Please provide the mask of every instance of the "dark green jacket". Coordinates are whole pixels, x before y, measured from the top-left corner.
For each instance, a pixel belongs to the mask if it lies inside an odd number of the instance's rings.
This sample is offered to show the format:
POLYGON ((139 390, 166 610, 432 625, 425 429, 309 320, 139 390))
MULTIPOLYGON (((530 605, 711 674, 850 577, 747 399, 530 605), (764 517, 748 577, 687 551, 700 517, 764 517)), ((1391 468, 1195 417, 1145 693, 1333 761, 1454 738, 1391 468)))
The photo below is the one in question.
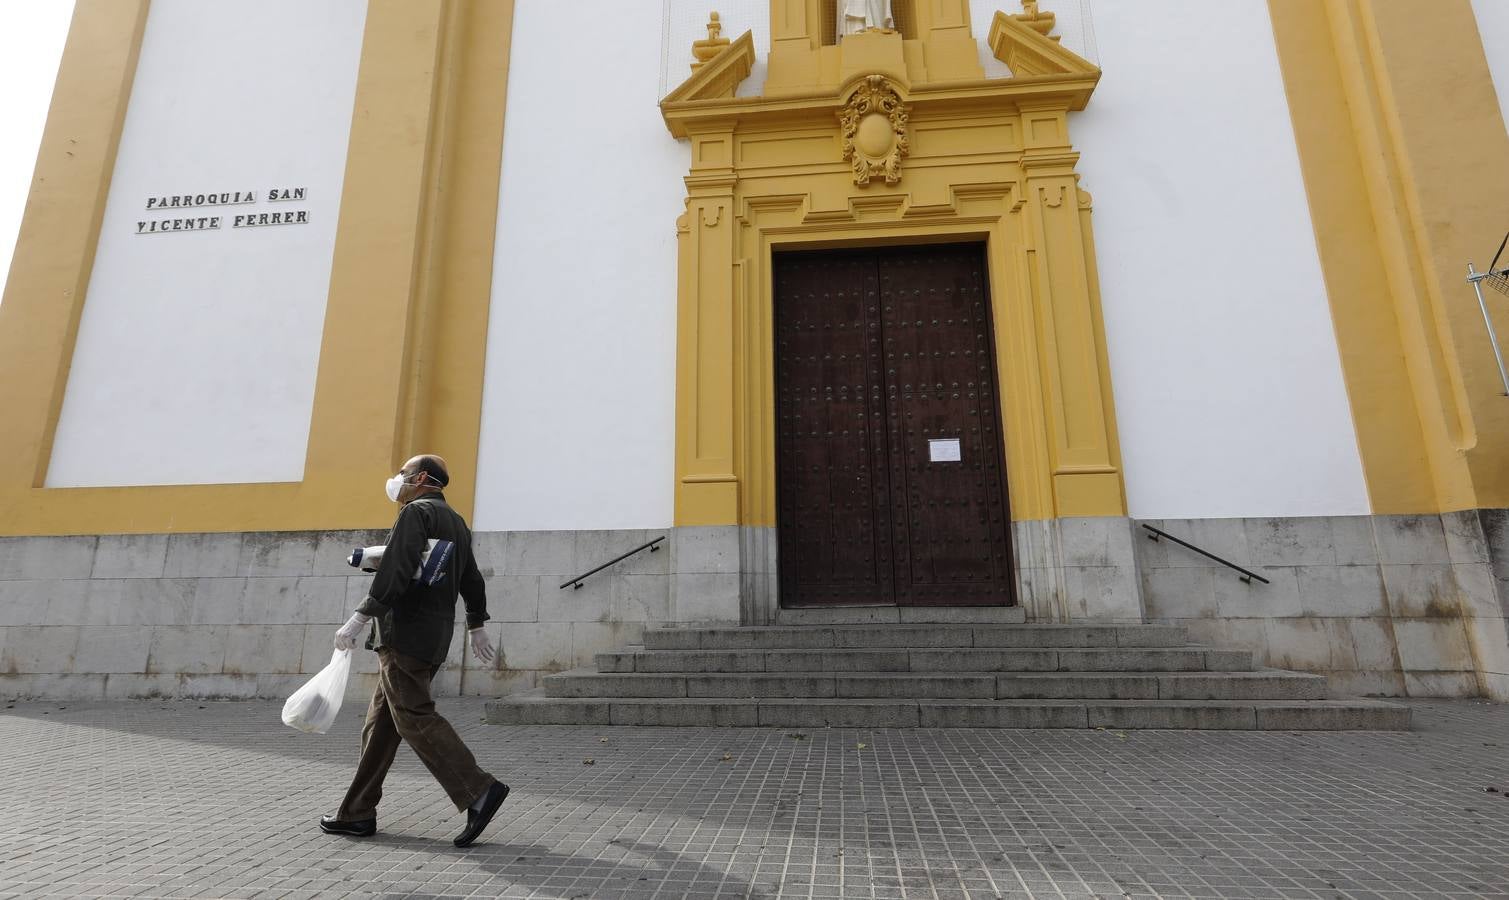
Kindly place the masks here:
POLYGON ((375 618, 375 628, 367 643, 369 649, 389 648, 439 666, 445 662, 453 633, 458 592, 464 598, 468 628, 476 628, 488 619, 484 580, 474 560, 470 530, 462 517, 449 506, 442 494, 434 493, 409 502, 401 510, 387 540, 386 549, 367 595, 357 611, 375 618), (431 586, 412 579, 430 539, 451 541, 455 546, 441 578, 431 586))

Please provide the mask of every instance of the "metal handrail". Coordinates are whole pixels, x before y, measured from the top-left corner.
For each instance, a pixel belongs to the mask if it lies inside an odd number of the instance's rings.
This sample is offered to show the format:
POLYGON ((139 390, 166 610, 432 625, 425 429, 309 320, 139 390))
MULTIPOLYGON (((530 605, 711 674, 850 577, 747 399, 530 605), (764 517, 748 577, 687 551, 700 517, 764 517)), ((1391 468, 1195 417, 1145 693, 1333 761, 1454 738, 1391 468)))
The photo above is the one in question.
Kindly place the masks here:
POLYGON ((1269 580, 1248 570, 1226 560, 1150 525, 1142 524, 1142 527, 1152 533, 1150 539, 1157 541, 1160 537, 1164 537, 1182 546, 1194 551, 1223 565, 1242 573, 1240 580, 1249 584, 1255 579, 1265 584, 1271 584, 1269 580))
POLYGON ((563 590, 568 587, 581 588, 584 580, 592 575, 618 563, 646 549, 657 553, 659 543, 665 540, 665 536, 660 536, 625 553, 608 562, 563 583, 559 588, 563 590))

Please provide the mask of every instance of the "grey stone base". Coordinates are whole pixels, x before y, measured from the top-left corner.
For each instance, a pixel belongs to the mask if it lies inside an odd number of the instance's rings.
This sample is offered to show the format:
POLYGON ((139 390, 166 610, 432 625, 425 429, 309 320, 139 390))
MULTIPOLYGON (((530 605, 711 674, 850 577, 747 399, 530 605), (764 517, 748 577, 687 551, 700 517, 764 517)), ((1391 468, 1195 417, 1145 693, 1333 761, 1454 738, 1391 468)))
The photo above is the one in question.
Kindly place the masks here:
POLYGON ((1086 621, 1134 624, 1144 621, 1145 616, 1137 567, 1135 524, 1126 517, 1087 517, 1013 522, 1013 553, 1017 579, 1017 601, 1025 610, 1028 621, 1044 623, 1086 621))
MULTIPOLYGON (((344 564, 351 548, 383 542, 384 532, 326 532, 0 538, 0 698, 285 697, 330 661, 333 634, 364 596, 371 579, 344 564)), ((638 641, 646 624, 738 624, 741 611, 737 529, 668 529, 661 531, 608 531, 477 533, 473 545, 488 585, 491 635, 500 655, 496 666, 484 667, 464 657, 459 635, 435 684, 437 695, 464 693, 495 696, 535 686, 539 675, 587 665, 595 654, 638 641), (587 580, 579 590, 561 584, 660 534, 668 538, 657 552, 643 552, 587 580)), ((376 655, 358 650, 348 695, 370 693, 376 655)))
POLYGON ((1193 640, 1250 648, 1261 665, 1326 674, 1334 691, 1354 695, 1403 696, 1481 696, 1509 700, 1509 637, 1504 626, 1509 594, 1509 510, 1482 510, 1440 515, 1171 520, 1147 522, 1261 575, 1271 583, 1243 583, 1235 572, 1175 544, 1139 537, 1136 547, 1147 621, 1183 625, 1193 640))
MULTIPOLYGON (((1335 692, 1352 695, 1509 697, 1509 510, 1482 510, 1433 516, 1173 520, 1150 523, 1264 575, 1272 583, 1247 585, 1216 563, 1168 542, 1153 543, 1130 518, 1092 518, 1014 523, 1018 607, 936 610, 884 607, 787 610, 779 607, 775 529, 726 527, 623 531, 477 533, 475 550, 488 582, 492 635, 501 652, 496 667, 479 668, 461 656, 459 640, 436 683, 439 693, 497 694, 536 687, 544 675, 588 666, 597 655, 639 642, 645 628, 666 625, 872 624, 901 628, 907 623, 1162 623, 1183 626, 1194 640, 1249 650, 1256 665, 1326 674, 1335 692), (662 549, 637 555, 589 579, 581 589, 560 588, 572 577, 662 533, 662 549)), ((381 542, 381 531, 0 538, 0 697, 283 697, 329 660, 331 634, 361 599, 370 580, 343 563, 351 547, 381 542)), ((374 659, 360 651, 351 692, 369 690, 374 659)))

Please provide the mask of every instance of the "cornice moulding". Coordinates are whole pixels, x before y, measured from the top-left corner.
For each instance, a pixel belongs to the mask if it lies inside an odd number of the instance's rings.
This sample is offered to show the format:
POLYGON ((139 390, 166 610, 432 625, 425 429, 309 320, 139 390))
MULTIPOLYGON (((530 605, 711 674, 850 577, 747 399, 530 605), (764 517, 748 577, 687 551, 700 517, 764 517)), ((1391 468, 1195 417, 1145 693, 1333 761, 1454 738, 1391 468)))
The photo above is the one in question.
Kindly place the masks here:
MULTIPOLYGON (((1030 77, 947 82, 919 85, 904 93, 915 117, 933 112, 966 111, 999 112, 1020 102, 1062 107, 1072 111, 1084 110, 1100 77, 1100 71, 1092 68, 1088 73, 1061 73, 1030 77)), ((744 125, 765 121, 804 119, 829 121, 846 102, 845 91, 834 89, 769 98, 758 96, 684 100, 670 94, 660 105, 666 125, 675 137, 684 138, 697 123, 711 119, 721 119, 744 125)))
POLYGON ((1046 36, 1016 17, 997 11, 993 19, 987 42, 995 58, 1007 65, 1015 76, 1031 77, 1054 74, 1099 75, 1099 69, 1088 61, 1062 46, 1058 41, 1046 36))

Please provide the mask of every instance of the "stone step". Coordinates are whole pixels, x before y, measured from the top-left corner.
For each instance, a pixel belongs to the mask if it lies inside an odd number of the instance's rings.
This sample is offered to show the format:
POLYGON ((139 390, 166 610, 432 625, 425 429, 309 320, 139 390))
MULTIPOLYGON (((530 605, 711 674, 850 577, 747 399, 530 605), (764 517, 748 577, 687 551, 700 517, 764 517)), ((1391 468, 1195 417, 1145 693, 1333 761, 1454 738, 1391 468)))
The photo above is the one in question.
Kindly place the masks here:
POLYGON ((996 672, 1007 671, 1070 672, 1109 672, 1248 671, 1253 668, 1251 651, 1194 647, 1156 648, 958 648, 674 650, 627 649, 595 656, 599 673, 736 673, 765 672, 783 674, 802 672, 996 672))
POLYGON ((1249 671, 1193 672, 1056 673, 1050 674, 1019 673, 997 675, 997 699, 1015 699, 1224 700, 1317 700, 1326 698, 1327 680, 1324 676, 1273 669, 1260 669, 1249 671))
POLYGON ((980 623, 1019 624, 1026 620, 1025 610, 1021 606, 923 607, 901 607, 885 604, 795 608, 780 608, 776 614, 776 624, 787 626, 849 625, 860 624, 976 624, 980 623))
POLYGON ((550 698, 538 690, 488 702, 484 720, 495 725, 590 725, 775 727, 796 728, 835 727, 879 728, 906 727, 1294 730, 1409 730, 1410 709, 1396 704, 1367 700, 967 700, 769 698, 759 699, 705 698, 550 698))
POLYGON ((608 674, 579 670, 548 676, 541 682, 547 698, 797 698, 1106 699, 1185 700, 1210 699, 1319 699, 1325 697, 1325 677, 1267 669, 1258 671, 1206 673, 1184 672, 1028 673, 962 672, 954 674, 885 673, 739 674, 708 673, 608 674))
POLYGON ((1184 627, 1159 625, 1096 626, 1092 625, 982 625, 860 625, 697 628, 652 628, 644 630, 643 645, 652 650, 815 649, 908 648, 1068 648, 1181 647, 1188 641, 1184 627))

